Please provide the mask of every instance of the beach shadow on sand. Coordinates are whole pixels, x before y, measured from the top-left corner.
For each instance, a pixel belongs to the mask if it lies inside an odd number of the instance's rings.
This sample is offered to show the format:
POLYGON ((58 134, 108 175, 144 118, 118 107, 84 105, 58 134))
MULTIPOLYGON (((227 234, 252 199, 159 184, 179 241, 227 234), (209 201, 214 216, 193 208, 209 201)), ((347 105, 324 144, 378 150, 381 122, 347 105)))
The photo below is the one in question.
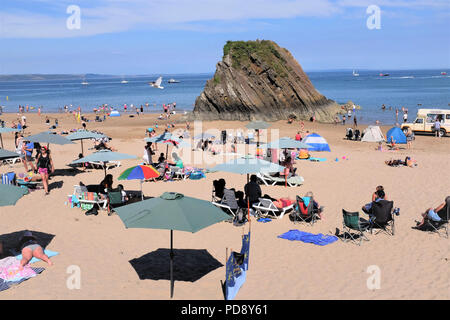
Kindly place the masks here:
POLYGON ((75 168, 64 168, 62 169, 55 169, 54 174, 53 172, 52 176, 75 176, 78 174, 86 172, 75 168))
MULTIPOLYGON (((13 255, 13 251, 16 251, 20 240, 26 230, 17 231, 12 233, 0 235, 0 241, 3 245, 3 256, 0 252, 0 258, 1 258, 13 255)), ((55 235, 37 231, 29 230, 37 238, 37 242, 45 249, 53 239, 55 235)))
POLYGON ((64 184, 63 181, 56 181, 49 183, 48 188, 49 186, 49 190, 58 189, 62 188, 63 184, 64 184))
MULTIPOLYGON (((174 253, 173 274, 175 281, 185 281, 194 282, 216 269, 224 266, 204 249, 173 249, 174 253)), ((138 258, 129 261, 141 280, 170 280, 170 249, 159 248, 155 251, 146 254, 138 258)))

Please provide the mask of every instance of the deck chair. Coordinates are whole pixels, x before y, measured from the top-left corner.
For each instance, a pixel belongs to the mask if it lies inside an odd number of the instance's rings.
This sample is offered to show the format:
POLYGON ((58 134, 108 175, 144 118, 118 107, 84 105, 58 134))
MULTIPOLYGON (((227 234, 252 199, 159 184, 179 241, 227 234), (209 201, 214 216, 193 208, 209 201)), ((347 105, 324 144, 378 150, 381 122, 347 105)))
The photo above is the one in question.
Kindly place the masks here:
POLYGON ((114 208, 119 207, 125 204, 125 203, 122 202, 122 194, 120 190, 118 191, 115 190, 113 191, 108 192, 107 196, 108 200, 108 211, 110 214, 112 210, 113 211, 114 208))
POLYGON ((278 219, 282 219, 286 212, 290 211, 294 208, 294 204, 281 208, 276 207, 272 200, 267 198, 259 198, 259 202, 253 205, 254 210, 255 208, 256 214, 257 216, 265 218, 266 217, 274 217, 278 219))
POLYGON ((370 210, 371 219, 370 220, 370 231, 372 235, 374 229, 380 229, 376 234, 383 232, 389 235, 394 235, 395 231, 395 221, 393 211, 393 201, 381 200, 377 202, 374 201, 370 210))
POLYGON ((428 218, 425 218, 425 222, 422 227, 418 230, 436 233, 440 236, 439 237, 443 236, 445 238, 449 239, 449 232, 450 206, 450 197, 447 197, 445 206, 441 210, 436 213, 441 219, 441 221, 434 221, 428 218))
POLYGON ((224 193, 223 197, 220 202, 212 202, 214 205, 220 208, 225 212, 233 217, 235 217, 237 213, 240 209, 236 199, 236 196, 234 191, 230 189, 224 189, 224 193))
POLYGON ((319 210, 318 208, 314 208, 314 202, 313 197, 309 197, 308 203, 306 204, 304 198, 297 195, 296 198, 296 204, 294 212, 291 215, 292 218, 294 223, 299 222, 305 222, 311 224, 309 225, 313 225, 316 221, 318 217, 319 210))
MULTIPOLYGON (((94 196, 94 200, 90 200, 86 198, 85 194, 88 193, 88 189, 84 186, 74 185, 74 189, 73 194, 81 205, 86 204, 90 204, 94 206, 97 204, 100 208, 105 209, 107 209, 107 199, 101 199, 97 194, 97 197, 94 196)), ((73 195, 68 195, 71 196, 73 195)))
POLYGON ((361 246, 362 240, 369 241, 369 239, 365 236, 364 232, 369 230, 370 225, 369 221, 366 220, 359 217, 359 212, 349 212, 342 208, 343 216, 343 230, 344 234, 343 241, 346 242, 349 240, 357 244, 361 246), (352 234, 351 231, 356 231, 358 234, 352 234), (349 239, 347 238, 346 234, 349 235, 349 239), (359 238, 359 242, 357 241, 359 238))

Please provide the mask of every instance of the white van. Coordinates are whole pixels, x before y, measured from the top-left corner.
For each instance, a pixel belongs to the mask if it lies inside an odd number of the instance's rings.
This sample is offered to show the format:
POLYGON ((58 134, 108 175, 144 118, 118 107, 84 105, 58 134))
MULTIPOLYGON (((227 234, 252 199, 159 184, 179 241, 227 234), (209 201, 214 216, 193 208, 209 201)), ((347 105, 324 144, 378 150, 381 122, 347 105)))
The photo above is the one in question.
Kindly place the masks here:
POLYGON ((413 123, 402 123, 401 128, 405 134, 410 127, 414 133, 434 133, 434 124, 437 118, 439 118, 441 123, 440 136, 443 137, 448 133, 450 134, 450 109, 419 109, 416 118, 413 123))

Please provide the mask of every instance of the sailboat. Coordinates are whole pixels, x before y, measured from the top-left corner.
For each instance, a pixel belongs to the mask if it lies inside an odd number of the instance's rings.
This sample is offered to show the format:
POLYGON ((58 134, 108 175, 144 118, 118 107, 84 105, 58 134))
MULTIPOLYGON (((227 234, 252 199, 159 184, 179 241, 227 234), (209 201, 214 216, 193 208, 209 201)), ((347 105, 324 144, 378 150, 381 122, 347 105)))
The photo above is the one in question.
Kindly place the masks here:
POLYGON ((83 78, 83 82, 82 80, 81 85, 89 85, 89 83, 85 80, 87 79, 83 78))
POLYGON ((353 70, 353 76, 359 76, 359 73, 355 72, 355 70, 353 70))
POLYGON ((121 85, 122 84, 126 84, 129 82, 123 78, 125 77, 122 77, 121 85))
POLYGON ((168 83, 180 83, 180 81, 178 80, 176 80, 172 78, 168 80, 168 83))

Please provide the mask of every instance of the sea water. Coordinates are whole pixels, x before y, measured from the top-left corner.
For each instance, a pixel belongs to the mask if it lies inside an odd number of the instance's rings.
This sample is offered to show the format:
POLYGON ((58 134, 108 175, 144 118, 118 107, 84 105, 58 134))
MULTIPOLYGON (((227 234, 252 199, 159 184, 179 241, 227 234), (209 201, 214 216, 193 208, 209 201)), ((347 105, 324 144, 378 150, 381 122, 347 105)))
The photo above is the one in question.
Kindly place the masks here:
MULTIPOLYGON (((74 109, 80 107, 83 112, 91 112, 100 105, 107 104, 121 111, 124 104, 144 107, 144 112, 162 112, 162 104, 166 104, 176 102, 176 110, 180 112, 193 110, 196 99, 203 90, 207 80, 213 78, 212 74, 191 74, 163 75, 163 89, 153 88, 148 83, 155 80, 158 76, 97 77, 84 79, 90 84, 82 86, 83 79, 79 78, 59 80, 42 80, 0 81, 0 104, 5 112, 18 112, 18 106, 33 106, 32 112, 37 112, 37 107, 42 106, 42 112, 59 112, 66 105, 74 109), (171 77, 181 82, 171 84, 167 82, 171 77), (126 79, 129 83, 120 83, 126 79)), ((414 120, 418 108, 439 108, 450 109, 450 75, 441 75, 441 70, 382 70, 390 75, 386 77, 379 76, 380 72, 358 70, 359 76, 353 76, 352 71, 306 71, 315 88, 328 98, 342 104, 350 100, 362 108, 356 112, 358 123, 371 124, 378 120, 382 124, 390 125, 396 122, 395 108, 400 109, 397 121, 402 122, 401 107, 408 108, 408 120, 414 120), (380 109, 384 103, 386 110, 380 109)))

